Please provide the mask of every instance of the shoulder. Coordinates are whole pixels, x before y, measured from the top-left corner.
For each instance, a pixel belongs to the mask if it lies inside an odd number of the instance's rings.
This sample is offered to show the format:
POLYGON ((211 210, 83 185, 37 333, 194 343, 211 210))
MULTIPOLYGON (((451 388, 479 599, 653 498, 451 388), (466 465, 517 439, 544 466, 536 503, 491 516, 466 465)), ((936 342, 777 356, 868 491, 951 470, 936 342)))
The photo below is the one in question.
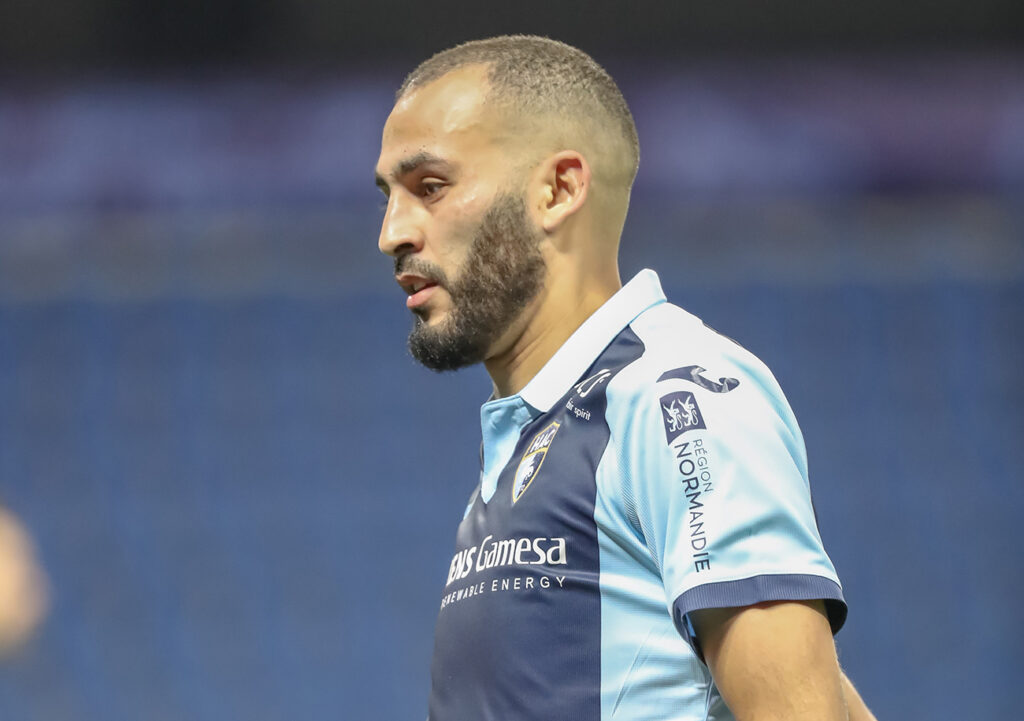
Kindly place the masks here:
POLYGON ((783 449, 802 468, 807 463, 802 435, 789 403, 770 369, 755 355, 731 339, 706 326, 699 318, 671 303, 662 303, 634 318, 628 329, 644 348, 635 361, 622 369, 608 386, 607 419, 614 443, 637 451, 652 444, 665 448, 686 432, 685 440, 693 437, 693 432, 736 450, 762 448, 767 444, 783 449))
POLYGON ((643 351, 635 361, 624 369, 608 392, 619 402, 638 402, 667 388, 688 388, 701 390, 700 396, 729 395, 740 398, 782 396, 781 388, 770 370, 759 358, 735 341, 706 326, 700 318, 673 304, 665 302, 649 309, 632 321, 628 328, 642 344, 643 351))

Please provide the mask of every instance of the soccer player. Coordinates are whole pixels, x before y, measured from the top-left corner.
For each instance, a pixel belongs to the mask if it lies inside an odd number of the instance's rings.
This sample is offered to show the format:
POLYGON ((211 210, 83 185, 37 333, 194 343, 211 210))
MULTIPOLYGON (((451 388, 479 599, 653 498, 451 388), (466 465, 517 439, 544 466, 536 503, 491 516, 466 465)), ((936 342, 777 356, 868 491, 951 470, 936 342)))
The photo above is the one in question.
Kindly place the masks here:
POLYGON ((827 720, 873 718, 839 668, 832 637, 847 616, 841 586, 820 539, 810 500, 804 444, 795 419, 773 375, 757 358, 665 299, 656 273, 647 269, 622 286, 616 256, 638 160, 638 139, 630 112, 613 79, 585 53, 549 38, 510 36, 466 43, 429 58, 402 85, 384 129, 375 180, 388 199, 378 246, 394 260, 394 272, 415 320, 408 344, 415 359, 439 372, 483 362, 493 382, 493 395, 482 407, 481 475, 461 522, 436 624, 429 712, 430 721, 746 719, 827 720))

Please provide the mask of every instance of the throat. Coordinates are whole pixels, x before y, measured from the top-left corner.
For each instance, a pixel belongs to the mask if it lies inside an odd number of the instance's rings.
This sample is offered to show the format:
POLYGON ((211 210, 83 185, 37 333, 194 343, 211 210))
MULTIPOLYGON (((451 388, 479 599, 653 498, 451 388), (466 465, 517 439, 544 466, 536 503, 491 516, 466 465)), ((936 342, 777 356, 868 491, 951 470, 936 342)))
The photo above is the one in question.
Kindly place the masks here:
POLYGON ((543 303, 549 298, 539 298, 538 306, 531 312, 529 307, 495 345, 496 351, 485 360, 485 365, 494 385, 495 399, 517 394, 533 379, 570 337, 603 302, 595 304, 579 302, 566 308, 565 304, 543 303))

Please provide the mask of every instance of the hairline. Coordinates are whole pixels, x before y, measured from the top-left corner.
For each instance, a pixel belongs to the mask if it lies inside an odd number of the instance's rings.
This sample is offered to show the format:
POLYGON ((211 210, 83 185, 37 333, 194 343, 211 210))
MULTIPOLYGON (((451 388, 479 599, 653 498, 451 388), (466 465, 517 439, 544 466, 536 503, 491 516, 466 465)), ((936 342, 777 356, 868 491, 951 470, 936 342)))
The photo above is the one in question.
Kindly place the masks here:
POLYGON ((404 80, 396 92, 395 105, 411 93, 443 78, 453 72, 472 67, 482 67, 488 83, 484 102, 510 109, 520 117, 529 118, 538 114, 574 123, 581 127, 587 126, 612 140, 625 154, 622 158, 628 167, 628 186, 635 178, 639 162, 639 146, 635 122, 620 89, 608 72, 584 51, 561 42, 535 36, 504 36, 466 43, 443 51, 420 63, 404 80), (583 103, 603 116, 596 119, 592 113, 585 113, 582 118, 561 110, 559 105, 543 93, 530 88, 519 87, 504 77, 503 64, 507 65, 510 57, 501 55, 500 47, 491 57, 472 55, 471 46, 484 46, 491 41, 507 41, 540 42, 560 46, 576 56, 579 67, 600 76, 597 94, 589 93, 584 85, 580 88, 581 96, 590 98, 583 103), (460 57, 459 50, 471 49, 460 57))

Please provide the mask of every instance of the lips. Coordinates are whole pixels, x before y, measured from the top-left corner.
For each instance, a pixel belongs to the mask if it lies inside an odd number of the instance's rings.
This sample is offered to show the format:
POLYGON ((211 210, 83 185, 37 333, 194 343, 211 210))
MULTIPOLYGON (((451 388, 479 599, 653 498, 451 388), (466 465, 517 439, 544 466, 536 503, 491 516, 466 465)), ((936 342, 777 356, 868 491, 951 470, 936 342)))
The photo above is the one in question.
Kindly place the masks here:
POLYGON ((428 277, 407 273, 403 273, 395 277, 398 283, 408 295, 406 304, 409 309, 417 307, 426 303, 434 292, 438 285, 436 281, 428 277))
POLYGON ((407 307, 411 309, 418 307, 426 303, 433 294, 438 286, 435 284, 428 284, 412 294, 407 298, 406 303, 407 307))

